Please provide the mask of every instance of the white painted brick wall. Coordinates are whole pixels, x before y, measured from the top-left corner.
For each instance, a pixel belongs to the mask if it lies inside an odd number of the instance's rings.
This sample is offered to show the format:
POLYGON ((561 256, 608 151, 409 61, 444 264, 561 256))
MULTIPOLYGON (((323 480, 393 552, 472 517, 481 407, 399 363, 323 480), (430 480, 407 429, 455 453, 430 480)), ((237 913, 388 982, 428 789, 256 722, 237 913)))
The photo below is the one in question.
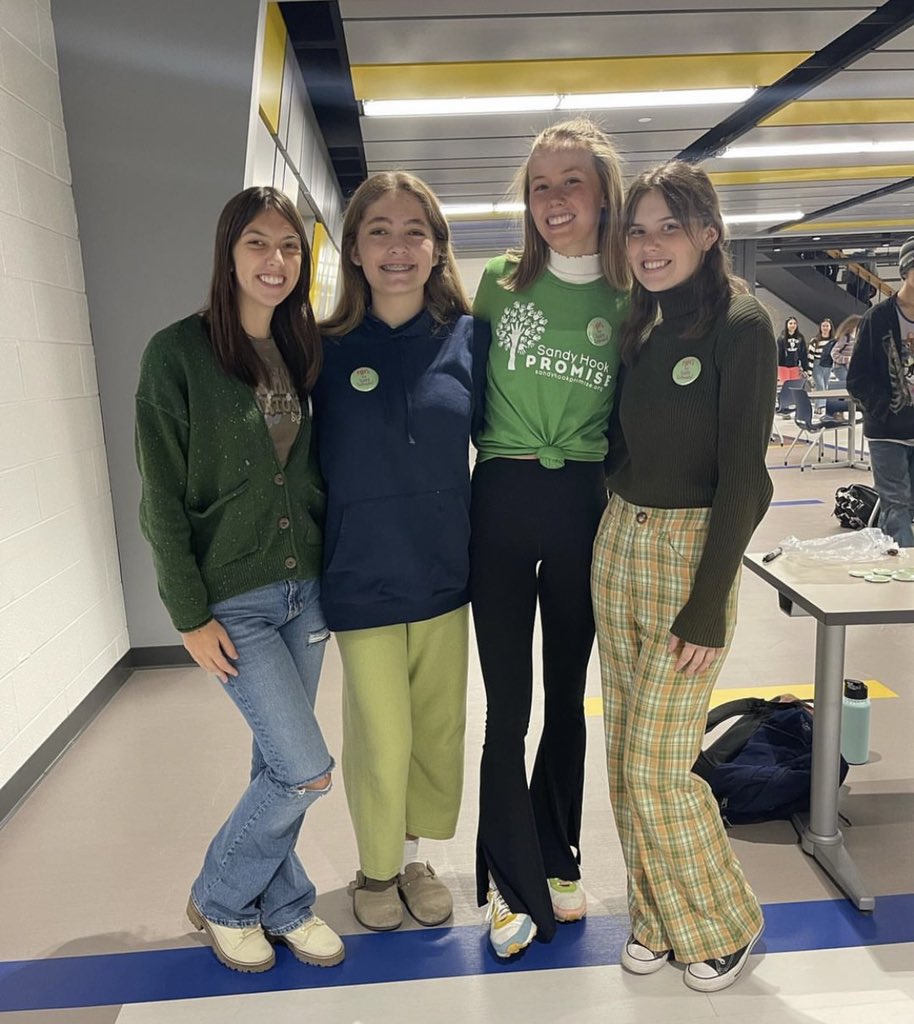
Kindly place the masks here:
POLYGON ((61 104, 49 0, 0 0, 0 785, 7 781, 129 648, 126 629, 97 384, 61 104))

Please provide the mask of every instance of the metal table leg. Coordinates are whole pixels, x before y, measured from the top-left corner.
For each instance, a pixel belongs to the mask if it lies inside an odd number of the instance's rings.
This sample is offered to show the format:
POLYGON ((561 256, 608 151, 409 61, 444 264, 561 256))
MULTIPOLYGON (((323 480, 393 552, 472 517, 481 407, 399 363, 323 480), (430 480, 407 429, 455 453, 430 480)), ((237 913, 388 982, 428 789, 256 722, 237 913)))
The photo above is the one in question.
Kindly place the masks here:
POLYGON ((843 836, 838 826, 839 757, 843 686, 845 626, 827 626, 817 621, 815 679, 815 698, 810 815, 794 815, 793 823, 799 834, 803 850, 814 858, 860 910, 873 911, 876 899, 868 893, 856 866, 845 849, 843 836))

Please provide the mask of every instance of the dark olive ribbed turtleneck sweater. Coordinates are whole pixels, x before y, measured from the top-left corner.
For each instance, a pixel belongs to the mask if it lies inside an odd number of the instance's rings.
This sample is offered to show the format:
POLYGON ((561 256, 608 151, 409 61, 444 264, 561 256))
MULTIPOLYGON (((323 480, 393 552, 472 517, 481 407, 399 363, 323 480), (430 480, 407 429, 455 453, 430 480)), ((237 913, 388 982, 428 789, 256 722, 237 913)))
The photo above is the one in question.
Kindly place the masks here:
POLYGON ((609 477, 609 488, 630 503, 646 507, 673 508, 711 507, 709 532, 688 602, 671 625, 672 633, 685 641, 705 646, 722 647, 725 637, 725 608, 728 594, 752 534, 767 509, 773 489, 765 464, 776 385, 776 346, 770 317, 752 295, 734 295, 727 312, 706 336, 695 341, 681 338, 697 315, 694 288, 689 282, 659 295, 662 320, 653 328, 634 365, 624 369, 619 382, 610 457, 615 469, 609 477))

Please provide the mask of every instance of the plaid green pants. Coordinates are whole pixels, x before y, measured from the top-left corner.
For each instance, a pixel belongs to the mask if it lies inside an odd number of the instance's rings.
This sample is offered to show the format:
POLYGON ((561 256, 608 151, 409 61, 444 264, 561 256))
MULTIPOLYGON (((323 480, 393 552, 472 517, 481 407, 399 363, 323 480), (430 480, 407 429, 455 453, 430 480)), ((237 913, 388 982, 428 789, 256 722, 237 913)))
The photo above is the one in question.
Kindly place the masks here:
MULTIPOLYGON (((721 668, 722 656, 696 678, 674 671, 675 659, 667 650, 670 625, 687 600, 706 536, 710 509, 641 509, 613 496, 603 516, 594 545, 592 588, 601 668, 610 796, 628 872, 628 898, 633 934, 638 941, 654 951, 672 949, 677 960, 688 964, 736 951, 750 940, 762 922, 761 910, 732 851, 717 805, 706 783, 690 772, 702 742, 710 695, 721 668)), ((738 579, 729 594, 727 610, 727 644, 735 626, 738 579)))

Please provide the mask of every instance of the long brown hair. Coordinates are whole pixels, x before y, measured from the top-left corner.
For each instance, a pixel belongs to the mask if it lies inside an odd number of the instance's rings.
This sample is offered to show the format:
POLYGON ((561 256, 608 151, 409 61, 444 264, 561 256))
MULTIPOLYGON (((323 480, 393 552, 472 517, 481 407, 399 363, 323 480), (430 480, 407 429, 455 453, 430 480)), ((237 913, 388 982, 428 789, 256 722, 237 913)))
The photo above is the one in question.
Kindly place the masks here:
POLYGON ((548 127, 536 137, 526 160, 515 176, 512 190, 524 202, 522 250, 508 253, 512 262, 500 284, 510 291, 520 291, 536 281, 547 267, 549 247, 536 228, 529 206, 530 187, 529 166, 534 155, 544 150, 582 149, 591 154, 605 204, 600 216, 598 246, 603 274, 610 286, 625 290, 629 283, 629 271, 618 227, 624 195, 619 157, 608 136, 596 123, 584 116, 548 127))
MULTIPOLYGON (((740 289, 731 271, 730 259, 724 247, 726 234, 717 195, 708 175, 701 169, 681 161, 672 161, 641 174, 628 189, 621 224, 626 236, 634 221, 638 203, 649 192, 656 191, 663 197, 672 215, 696 243, 698 234, 702 229, 711 226, 717 229, 718 237, 703 255, 693 280, 698 300, 698 309, 695 321, 684 337, 694 339, 703 336, 727 309, 732 295, 740 289)), ((620 355, 626 365, 633 365, 650 328, 657 318, 658 298, 634 279, 632 287, 630 312, 622 328, 620 355)))
POLYGON ((821 340, 824 341, 834 341, 837 336, 834 324, 830 317, 826 317, 821 320, 813 338, 813 341, 821 340), (826 338, 821 332, 822 324, 826 323, 828 323, 830 327, 830 333, 826 338))
POLYGON ((363 320, 371 302, 371 290, 362 268, 353 262, 358 232, 367 209, 371 204, 392 193, 402 193, 417 200, 426 216, 434 239, 436 259, 424 288, 425 306, 437 323, 450 323, 459 316, 470 312, 470 305, 461 280, 451 245, 449 227, 436 196, 422 180, 405 171, 376 173, 360 185, 351 198, 345 214, 342 231, 341 264, 343 286, 337 305, 331 316, 320 324, 320 330, 327 335, 342 336, 354 330, 363 320))
POLYGON ((313 389, 323 361, 320 340, 309 299, 311 268, 310 252, 305 226, 299 212, 290 198, 276 188, 259 186, 246 189, 228 201, 221 213, 216 230, 213 270, 207 303, 202 312, 208 328, 209 340, 216 360, 224 372, 255 388, 263 374, 262 364, 241 323, 234 265, 233 249, 246 228, 262 211, 273 210, 286 220, 299 237, 302 250, 300 277, 292 291, 274 310, 271 322, 271 333, 289 371, 293 385, 301 397, 313 389))

